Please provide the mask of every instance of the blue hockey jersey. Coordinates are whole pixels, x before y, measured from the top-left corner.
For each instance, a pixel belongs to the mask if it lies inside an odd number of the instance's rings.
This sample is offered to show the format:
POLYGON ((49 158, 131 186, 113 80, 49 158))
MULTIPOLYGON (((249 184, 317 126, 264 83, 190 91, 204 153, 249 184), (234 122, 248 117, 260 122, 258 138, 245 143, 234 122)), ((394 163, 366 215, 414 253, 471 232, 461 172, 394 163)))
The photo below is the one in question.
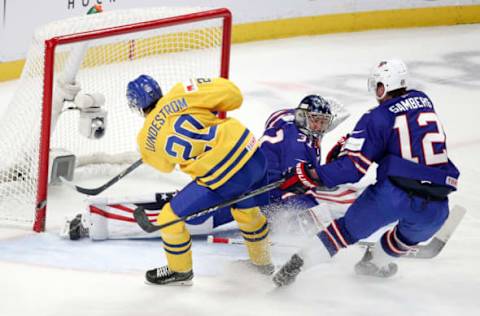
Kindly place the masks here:
MULTIPOLYGON (((319 142, 306 136, 306 135, 299 131, 294 121, 294 109, 278 110, 272 114, 266 122, 264 134, 260 140, 261 148, 267 159, 267 170, 269 182, 273 182, 280 179, 284 171, 302 161, 310 163, 313 165, 319 165, 321 155, 319 142)), ((272 190, 270 196, 271 202, 278 201, 282 194, 280 190, 272 190)), ((317 204, 315 203, 310 203, 313 199, 307 196, 297 196, 296 199, 301 200, 310 204, 317 204)))
POLYGON ((410 89, 405 95, 388 100, 364 114, 358 122, 343 148, 339 158, 331 163, 321 166, 316 165, 316 170, 323 183, 329 187, 344 183, 357 182, 366 172, 370 165, 374 162, 378 164, 377 173, 377 181, 382 180, 389 176, 398 176, 427 183, 446 186, 455 191, 459 172, 453 163, 448 158, 446 146, 446 137, 441 123, 436 115, 432 101, 422 92, 410 89))

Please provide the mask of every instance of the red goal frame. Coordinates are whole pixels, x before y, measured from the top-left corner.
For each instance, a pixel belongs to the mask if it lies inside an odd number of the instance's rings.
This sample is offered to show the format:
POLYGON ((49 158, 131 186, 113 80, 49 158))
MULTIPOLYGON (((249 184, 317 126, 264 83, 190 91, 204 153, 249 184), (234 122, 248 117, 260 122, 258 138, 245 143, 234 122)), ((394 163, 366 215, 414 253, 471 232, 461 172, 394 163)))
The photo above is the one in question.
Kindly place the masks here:
MULTIPOLYGON (((186 24, 205 20, 223 18, 223 29, 222 40, 220 77, 228 78, 229 73, 230 53, 232 25, 232 14, 227 8, 221 8, 189 14, 143 22, 79 33, 55 37, 45 41, 45 50, 44 79, 41 127, 38 176, 35 218, 33 228, 34 232, 43 232, 45 228, 47 201, 48 177, 50 142, 51 115, 53 96, 53 87, 55 55, 56 46, 74 43, 117 35, 132 33, 181 24, 186 24)), ((224 112, 221 117, 225 116, 224 112)))

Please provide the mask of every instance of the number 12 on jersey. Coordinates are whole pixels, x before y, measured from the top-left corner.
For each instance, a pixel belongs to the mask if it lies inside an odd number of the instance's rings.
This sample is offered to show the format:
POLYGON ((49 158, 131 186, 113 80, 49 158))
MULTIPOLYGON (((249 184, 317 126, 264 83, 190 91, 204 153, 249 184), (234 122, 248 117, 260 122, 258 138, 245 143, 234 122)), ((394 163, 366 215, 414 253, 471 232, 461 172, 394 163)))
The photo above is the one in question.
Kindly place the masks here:
POLYGON ((400 150, 402 158, 408 160, 419 163, 419 156, 414 156, 412 152, 412 137, 410 130, 420 130, 419 128, 435 124, 437 132, 426 132, 420 136, 422 149, 421 154, 419 151, 418 155, 423 155, 424 160, 426 165, 435 165, 448 163, 448 159, 445 142, 446 138, 441 124, 436 114, 432 112, 421 112, 418 116, 416 122, 416 126, 409 126, 406 113, 396 117, 394 128, 398 132, 400 146, 400 150), (439 152, 435 152, 434 148, 434 144, 442 144, 443 149, 439 152))

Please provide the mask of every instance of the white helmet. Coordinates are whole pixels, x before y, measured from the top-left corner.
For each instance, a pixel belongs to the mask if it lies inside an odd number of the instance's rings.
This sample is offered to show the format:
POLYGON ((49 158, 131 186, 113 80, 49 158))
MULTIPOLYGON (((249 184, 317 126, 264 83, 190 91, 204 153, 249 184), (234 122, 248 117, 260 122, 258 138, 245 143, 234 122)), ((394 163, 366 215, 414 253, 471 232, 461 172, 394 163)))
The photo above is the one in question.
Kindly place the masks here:
POLYGON ((376 95, 377 99, 382 99, 388 92, 407 87, 407 77, 408 73, 407 68, 404 62, 398 59, 392 59, 390 60, 382 61, 376 66, 372 70, 370 76, 368 80, 368 90, 376 92, 376 90, 378 83, 382 83, 385 88, 384 94, 381 96, 376 95))

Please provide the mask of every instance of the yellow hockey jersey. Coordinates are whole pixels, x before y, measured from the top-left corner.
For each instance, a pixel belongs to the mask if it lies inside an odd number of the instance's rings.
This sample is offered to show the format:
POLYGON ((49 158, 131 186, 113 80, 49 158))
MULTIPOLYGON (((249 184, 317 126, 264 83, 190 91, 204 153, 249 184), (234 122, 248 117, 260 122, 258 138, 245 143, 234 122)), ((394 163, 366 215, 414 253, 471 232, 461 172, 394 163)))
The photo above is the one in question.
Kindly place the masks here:
POLYGON ((243 99, 242 95, 238 87, 228 80, 223 78, 199 78, 190 80, 184 83, 178 83, 166 94, 159 100, 155 107, 146 117, 144 125, 139 134, 137 140, 142 159, 146 163, 163 172, 171 172, 177 163, 183 172, 187 173, 200 184, 215 189, 222 185, 232 177, 251 157, 258 147, 257 143, 252 133, 236 119, 232 118, 221 119, 216 116, 216 112, 234 110, 241 106, 243 99))

